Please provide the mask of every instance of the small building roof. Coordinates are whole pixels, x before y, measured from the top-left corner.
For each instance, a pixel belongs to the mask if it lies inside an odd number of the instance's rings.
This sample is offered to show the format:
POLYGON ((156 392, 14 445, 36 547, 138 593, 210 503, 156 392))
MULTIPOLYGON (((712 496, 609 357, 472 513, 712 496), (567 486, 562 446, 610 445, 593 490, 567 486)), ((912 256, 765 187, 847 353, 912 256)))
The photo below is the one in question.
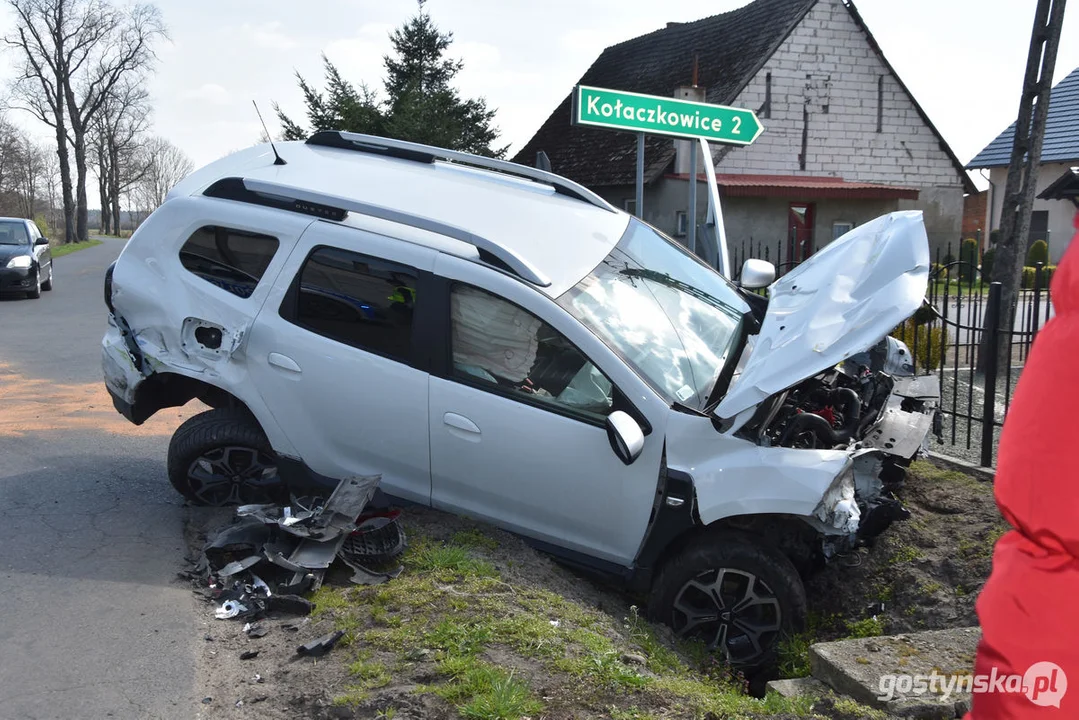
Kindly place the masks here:
MULTIPOLYGON (((1079 160, 1079 69, 1078 67, 1052 88, 1040 163, 1055 163, 1079 160)), ((999 135, 967 164, 967 169, 1000 167, 1009 165, 1015 135, 1016 123, 1014 122, 999 135)))
MULTIPOLYGON (((717 174, 716 181, 725 197, 766 197, 832 199, 905 199, 916 200, 919 195, 918 189, 884 184, 860 182, 849 182, 840 177, 826 177, 779 175, 731 174, 717 174)), ((680 174, 667 176, 686 179, 688 175, 680 174)))
POLYGON ((1048 200, 1059 199, 1079 199, 1079 167, 1072 167, 1064 173, 1037 196, 1040 199, 1048 200))

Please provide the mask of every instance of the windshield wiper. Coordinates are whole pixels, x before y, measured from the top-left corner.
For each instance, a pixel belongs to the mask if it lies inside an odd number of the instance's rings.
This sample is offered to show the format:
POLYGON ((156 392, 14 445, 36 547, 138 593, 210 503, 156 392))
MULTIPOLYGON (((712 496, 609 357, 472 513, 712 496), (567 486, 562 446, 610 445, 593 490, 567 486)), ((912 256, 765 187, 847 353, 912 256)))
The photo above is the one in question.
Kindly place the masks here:
POLYGON ((678 401, 673 401, 671 407, 675 410, 687 414, 698 416, 707 416, 707 414, 695 408, 686 405, 678 401))
POLYGON ((719 403, 729 387, 733 377, 734 371, 745 348, 752 324, 756 322, 752 315, 752 311, 745 313, 739 325, 739 335, 733 351, 724 367, 718 375, 709 393, 705 406, 705 414, 711 414, 719 403))

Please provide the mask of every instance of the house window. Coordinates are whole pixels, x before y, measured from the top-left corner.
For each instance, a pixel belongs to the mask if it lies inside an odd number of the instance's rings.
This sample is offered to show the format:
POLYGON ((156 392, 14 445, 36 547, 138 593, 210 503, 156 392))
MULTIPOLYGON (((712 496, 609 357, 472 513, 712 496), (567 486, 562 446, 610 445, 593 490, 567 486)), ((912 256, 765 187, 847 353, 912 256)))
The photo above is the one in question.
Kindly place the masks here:
POLYGON ((410 267, 336 248, 319 247, 309 256, 300 272, 295 318, 286 318, 311 331, 342 343, 396 360, 406 361, 410 358, 412 326, 415 301, 416 271, 410 267))
POLYGON ((688 230, 688 215, 686 211, 678 211, 676 214, 676 236, 683 236, 687 234, 688 230))
POLYGON ((883 130, 883 116, 884 84, 884 76, 882 75, 878 77, 877 100, 877 121, 876 132, 880 134, 883 130))
POLYGON ((833 222, 832 239, 835 240, 852 230, 854 226, 854 224, 850 222, 833 222))
POLYGON ((636 201, 634 197, 630 199, 625 199, 623 202, 624 210, 632 215, 636 215, 636 201))
POLYGON ((179 252, 180 263, 189 271, 210 283, 242 298, 250 297, 278 249, 279 242, 275 237, 214 226, 207 226, 199 229, 185 242, 179 252))

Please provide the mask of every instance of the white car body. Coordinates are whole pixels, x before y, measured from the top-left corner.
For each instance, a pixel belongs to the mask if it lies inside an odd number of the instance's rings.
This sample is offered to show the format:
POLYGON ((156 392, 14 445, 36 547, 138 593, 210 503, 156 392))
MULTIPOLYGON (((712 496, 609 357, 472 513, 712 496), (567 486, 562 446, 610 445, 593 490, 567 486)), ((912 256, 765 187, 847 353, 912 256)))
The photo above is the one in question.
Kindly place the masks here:
MULTIPOLYGON (((880 469, 889 452, 852 441, 839 448, 769 447, 764 423, 755 442, 745 431, 764 403, 875 344, 918 308, 925 291, 930 256, 919 212, 892 213, 852 231, 773 284, 764 320, 722 400, 708 412, 688 411, 664 395, 558 300, 596 269, 637 221, 567 181, 538 182, 456 162, 425 162, 366 151, 298 142, 256 146, 221 159, 187 177, 137 231, 112 269, 107 296, 113 314, 103 345, 104 378, 119 410, 137 423, 160 407, 222 391, 251 411, 280 461, 330 481, 354 475, 382 474, 381 489, 389 495, 490 521, 553 551, 627 574, 656 567, 673 533, 659 531, 666 518, 700 527, 765 518, 797 523, 826 542, 854 541, 865 509, 881 494, 880 469), (304 329, 282 315, 294 279, 317 248, 337 248, 407 266, 425 277, 478 287, 535 316, 579 350, 626 398, 644 431, 639 453, 628 461, 612 449, 611 430, 503 394, 493 393, 416 363, 400 362, 304 329), (274 236, 280 245, 248 298, 211 284, 184 268, 178 252, 192 234, 208 225, 274 236), (342 219, 321 219, 304 203, 350 210, 342 219), (238 178, 233 197, 205 195, 225 178, 238 178), (272 199, 295 207, 266 206, 272 199)), ((740 299, 736 311, 748 316, 750 304, 740 299)), ((713 273, 703 264, 691 273, 713 273)))

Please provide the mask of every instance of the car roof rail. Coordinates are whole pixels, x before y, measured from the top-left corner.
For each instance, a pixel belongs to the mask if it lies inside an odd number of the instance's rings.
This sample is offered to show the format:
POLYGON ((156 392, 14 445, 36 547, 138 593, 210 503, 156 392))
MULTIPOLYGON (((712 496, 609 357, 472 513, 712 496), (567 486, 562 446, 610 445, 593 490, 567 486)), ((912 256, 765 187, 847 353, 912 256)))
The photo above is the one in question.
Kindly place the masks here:
POLYGON ((550 172, 504 160, 410 142, 351 132, 325 130, 317 132, 305 142, 309 145, 338 148, 431 164, 440 161, 492 171, 552 186, 557 193, 582 200, 607 211, 617 212, 613 206, 594 192, 572 181, 550 172))
POLYGON ((355 213, 431 232, 461 241, 476 248, 483 262, 509 272, 529 283, 541 287, 551 286, 551 280, 524 258, 513 251, 487 238, 476 235, 462 228, 429 218, 386 207, 283 184, 249 178, 226 178, 211 185, 204 194, 211 196, 270 206, 334 220, 343 220, 347 213, 355 213))

